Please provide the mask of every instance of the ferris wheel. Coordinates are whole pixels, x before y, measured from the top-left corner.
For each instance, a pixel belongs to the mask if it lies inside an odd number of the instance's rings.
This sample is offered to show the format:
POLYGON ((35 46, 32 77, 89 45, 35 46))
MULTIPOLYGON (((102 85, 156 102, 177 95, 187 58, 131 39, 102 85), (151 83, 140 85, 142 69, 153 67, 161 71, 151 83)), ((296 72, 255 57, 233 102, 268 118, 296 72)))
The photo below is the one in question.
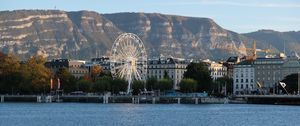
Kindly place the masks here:
POLYGON ((127 93, 131 93, 131 85, 134 79, 135 80, 144 80, 146 79, 147 69, 147 57, 146 50, 143 43, 140 38, 136 35, 132 33, 124 33, 119 36, 118 37, 113 44, 111 52, 110 63, 110 69, 113 77, 115 78, 117 77, 126 79, 128 82, 127 93))

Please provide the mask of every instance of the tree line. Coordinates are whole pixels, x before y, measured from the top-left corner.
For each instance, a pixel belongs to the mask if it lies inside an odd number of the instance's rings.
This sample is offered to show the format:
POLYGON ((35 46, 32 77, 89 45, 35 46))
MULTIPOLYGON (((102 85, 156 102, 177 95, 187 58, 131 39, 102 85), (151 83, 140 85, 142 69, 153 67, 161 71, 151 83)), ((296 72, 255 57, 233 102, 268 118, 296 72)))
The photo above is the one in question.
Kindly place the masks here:
MULTIPOLYGON (((58 83, 57 79, 59 78, 61 85, 60 89, 62 89, 64 93, 70 93, 75 91, 79 91, 97 93, 101 93, 110 92, 117 95, 120 92, 126 92, 128 83, 125 79, 119 78, 115 78, 113 79, 110 73, 105 73, 100 66, 96 66, 92 67, 90 74, 80 78, 76 78, 69 72, 67 68, 61 68, 54 72, 44 66, 46 59, 41 56, 33 56, 25 61, 21 62, 17 57, 11 54, 6 54, 0 53, 0 94, 46 94, 56 90, 58 83), (53 81, 53 86, 51 90, 51 78, 53 81)), ((220 87, 225 86, 221 84, 227 84, 227 92, 232 92, 232 79, 226 78, 221 78, 215 81, 213 81, 210 75, 210 72, 204 63, 191 63, 187 66, 187 70, 184 74, 184 77, 179 84, 179 91, 185 93, 199 92, 218 93, 220 92, 220 87)), ((168 75, 166 71, 165 71, 163 79, 158 80, 156 77, 150 77, 145 81, 133 81, 131 89, 134 95, 138 94, 145 90, 150 91, 158 90, 162 92, 173 90, 173 80, 168 75)))

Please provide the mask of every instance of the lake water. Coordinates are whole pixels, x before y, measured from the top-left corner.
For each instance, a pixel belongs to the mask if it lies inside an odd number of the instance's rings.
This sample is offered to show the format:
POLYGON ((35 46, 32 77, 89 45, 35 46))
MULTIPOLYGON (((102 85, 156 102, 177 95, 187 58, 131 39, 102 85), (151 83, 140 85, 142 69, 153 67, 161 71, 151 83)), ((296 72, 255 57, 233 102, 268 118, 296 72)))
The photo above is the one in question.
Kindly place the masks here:
POLYGON ((0 103, 0 126, 58 126, 60 125, 67 126, 120 126, 124 125, 133 126, 184 126, 182 125, 191 126, 244 126, 264 126, 283 125, 300 126, 300 106, 263 105, 235 104, 205 104, 195 105, 173 104, 99 104, 77 103, 49 103, 45 104, 41 103, 0 103))

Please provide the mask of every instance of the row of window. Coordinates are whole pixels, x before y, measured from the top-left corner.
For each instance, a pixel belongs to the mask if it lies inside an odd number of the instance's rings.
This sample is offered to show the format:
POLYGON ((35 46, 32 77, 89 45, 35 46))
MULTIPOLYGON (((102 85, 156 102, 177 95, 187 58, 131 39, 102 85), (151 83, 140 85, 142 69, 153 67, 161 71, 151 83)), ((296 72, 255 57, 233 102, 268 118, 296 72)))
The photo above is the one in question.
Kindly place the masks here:
POLYGON ((238 88, 243 89, 250 89, 248 88, 253 89, 254 88, 252 83, 251 85, 250 83, 250 86, 247 84, 246 83, 244 87, 244 84, 241 84, 240 87, 237 83, 235 86, 235 89, 240 89, 238 88))
POLYGON ((70 67, 81 67, 81 65, 70 65, 70 67))
POLYGON ((261 75, 269 74, 269 76, 272 72, 273 76, 281 74, 280 73, 276 71, 274 72, 267 71, 269 72, 262 71, 264 72, 257 72, 258 75, 263 74, 261 75))
POLYGON ((165 65, 151 66, 153 65, 149 66, 151 65, 148 66, 149 69, 154 68, 180 68, 184 69, 187 67, 184 65, 180 66, 176 66, 176 67, 173 65, 165 65))
POLYGON ((271 65, 263 66, 265 65, 261 66, 257 66, 257 69, 272 69, 270 68, 276 69, 276 68, 280 69, 281 67, 278 65, 274 66, 276 65, 269 66, 271 65))
MULTIPOLYGON (((236 79, 235 81, 236 83, 241 82, 239 83, 244 83, 244 79, 240 79, 240 82, 239 79, 236 79)), ((245 83, 248 83, 249 82, 248 79, 245 79, 245 83)), ((253 83, 253 79, 250 79, 250 82, 253 83)))
MULTIPOLYGON (((157 76, 153 75, 148 75, 148 78, 152 77, 156 77, 158 79, 163 79, 164 77, 164 75, 155 75, 157 76)), ((176 75, 177 79, 179 79, 183 77, 184 76, 177 75, 177 77, 176 75)), ((172 75, 168 77, 172 78, 170 79, 174 79, 174 76, 172 75)))
POLYGON ((210 71, 226 71, 228 69, 224 68, 209 68, 210 71))
MULTIPOLYGON (((148 70, 147 73, 149 74, 156 73, 154 74, 160 73, 158 74, 163 73, 164 73, 165 70, 148 70)), ((182 74, 186 71, 184 70, 176 70, 176 73, 179 74, 181 73, 182 74)), ((167 71, 167 73, 172 74, 175 72, 173 70, 171 73, 167 71)))
POLYGON ((283 61, 255 61, 255 64, 279 64, 283 63, 283 61))
POLYGON ((225 76, 226 73, 222 72, 215 72, 211 73, 211 76, 216 75, 221 75, 225 76))
POLYGON ((72 70, 74 71, 69 71, 73 74, 85 74, 89 72, 85 70, 72 70))
MULTIPOLYGON (((250 77, 253 77, 255 75, 252 73, 250 73, 250 77)), ((241 72, 240 77, 244 77, 244 74, 242 73, 241 72)), ((235 74, 236 76, 237 79, 239 76, 239 74, 238 73, 235 74)), ((245 74, 245 77, 248 77, 248 74, 245 74)))
POLYGON ((250 71, 253 72, 255 70, 253 69, 250 68, 246 69, 234 69, 235 72, 241 72, 246 71, 246 72, 250 71))
MULTIPOLYGON (((264 80, 271 80, 271 77, 264 78, 264 77, 260 78, 258 77, 257 80, 260 81, 260 80, 264 81, 264 80)), ((274 81, 276 79, 275 77, 272 77, 274 81)), ((277 79, 279 79, 277 78, 277 79)))

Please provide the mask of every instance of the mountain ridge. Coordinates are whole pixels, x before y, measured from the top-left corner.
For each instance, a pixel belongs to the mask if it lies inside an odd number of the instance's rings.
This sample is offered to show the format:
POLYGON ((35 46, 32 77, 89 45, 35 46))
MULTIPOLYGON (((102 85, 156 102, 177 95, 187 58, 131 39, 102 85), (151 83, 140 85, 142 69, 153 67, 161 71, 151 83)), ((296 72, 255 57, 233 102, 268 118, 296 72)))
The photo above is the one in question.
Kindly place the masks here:
POLYGON ((68 58, 87 59, 103 55, 109 55, 110 49, 117 36, 125 32, 130 32, 138 35, 143 41, 150 57, 162 55, 186 58, 207 58, 218 59, 234 55, 245 55, 246 52, 238 49, 240 48, 251 47, 252 40, 257 40, 258 46, 260 48, 270 47, 264 40, 260 40, 248 34, 241 34, 228 30, 224 29, 216 23, 211 18, 194 17, 171 15, 166 15, 158 13, 136 13, 128 12, 108 14, 101 14, 94 11, 76 11, 46 10, 16 10, 12 11, 0 11, 0 51, 14 53, 24 58, 37 54, 45 55, 49 58, 68 58))

